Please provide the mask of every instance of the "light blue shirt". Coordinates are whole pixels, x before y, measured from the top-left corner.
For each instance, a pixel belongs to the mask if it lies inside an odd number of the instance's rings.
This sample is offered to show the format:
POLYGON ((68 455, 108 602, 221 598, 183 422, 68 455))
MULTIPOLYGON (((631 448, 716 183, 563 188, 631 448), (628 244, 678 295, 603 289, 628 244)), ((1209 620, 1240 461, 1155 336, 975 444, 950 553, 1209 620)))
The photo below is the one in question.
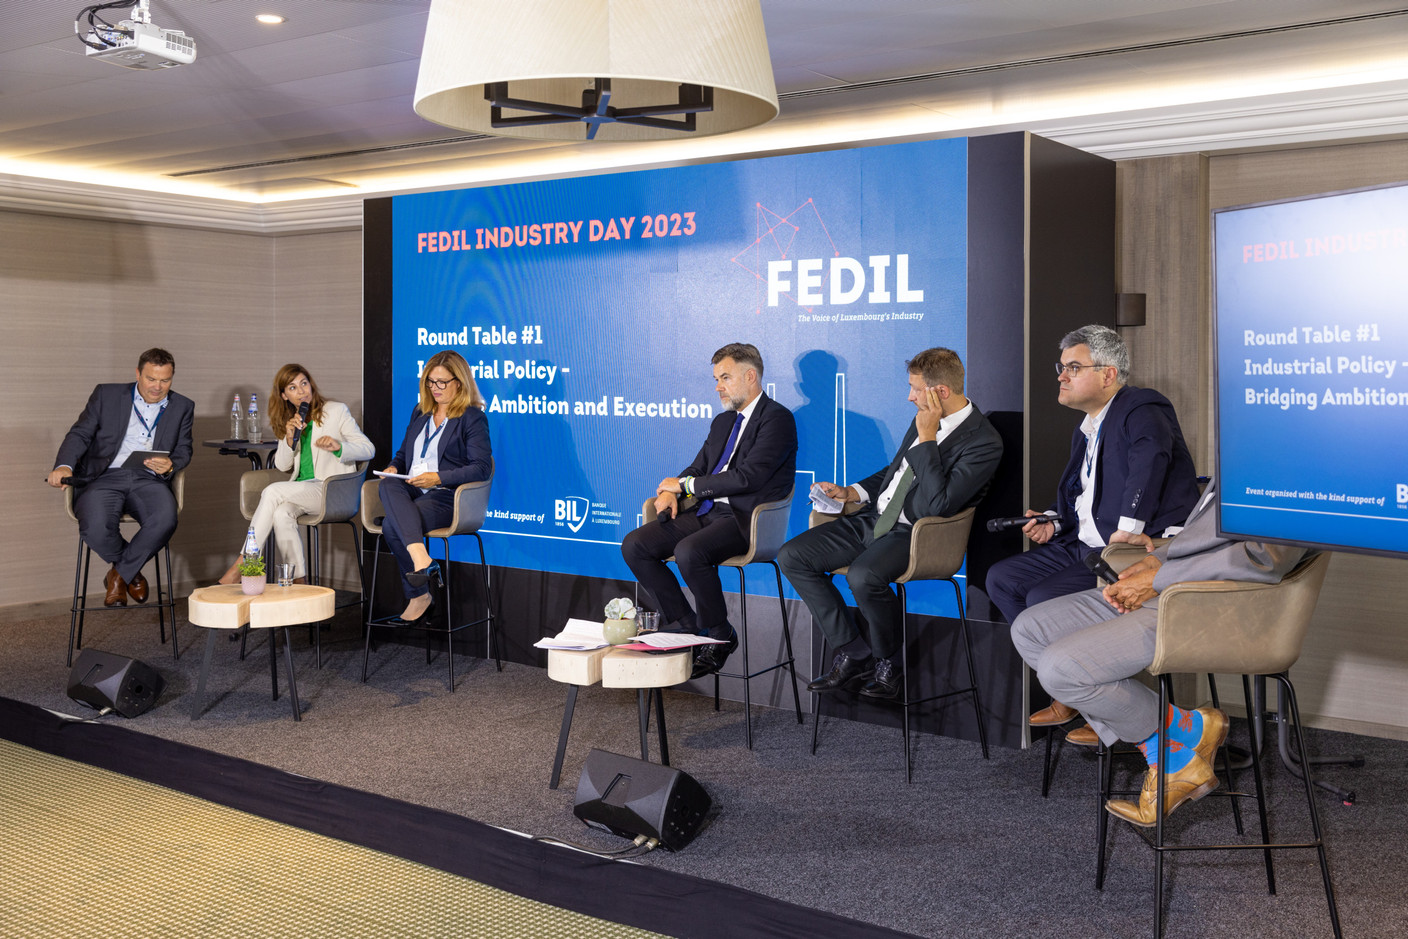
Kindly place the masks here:
MULTIPOLYGON (((113 460, 111 467, 120 467, 133 452, 152 449, 154 441, 154 432, 162 411, 168 402, 166 396, 156 403, 148 403, 142 398, 134 383, 133 396, 134 410, 130 413, 127 428, 122 444, 113 460)), ((153 471, 143 469, 149 473, 153 471)))
MULTIPOLYGON (((418 437, 414 446, 412 467, 407 474, 413 477, 428 472, 438 473, 438 454, 443 429, 450 419, 447 417, 437 428, 433 415, 427 421, 422 432, 418 437)), ((424 493, 430 489, 422 489, 424 493)))

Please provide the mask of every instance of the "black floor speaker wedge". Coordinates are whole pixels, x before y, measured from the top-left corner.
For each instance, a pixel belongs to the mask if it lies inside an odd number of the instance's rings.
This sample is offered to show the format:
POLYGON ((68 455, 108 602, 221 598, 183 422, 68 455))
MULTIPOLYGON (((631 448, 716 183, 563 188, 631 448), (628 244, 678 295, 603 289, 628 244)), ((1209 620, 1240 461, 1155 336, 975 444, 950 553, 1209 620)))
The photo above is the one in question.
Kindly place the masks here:
POLYGON ((711 799, 697 781, 680 770, 592 748, 587 758, 576 792, 574 814, 590 827, 606 830, 620 836, 633 839, 641 835, 656 839, 669 850, 676 851, 686 846, 697 833, 711 805, 711 799))
POLYGON ((150 666, 137 660, 97 650, 87 649, 82 651, 71 671, 68 681, 67 694, 73 700, 101 711, 114 710, 124 717, 131 718, 142 714, 154 705, 164 686, 164 678, 150 666))

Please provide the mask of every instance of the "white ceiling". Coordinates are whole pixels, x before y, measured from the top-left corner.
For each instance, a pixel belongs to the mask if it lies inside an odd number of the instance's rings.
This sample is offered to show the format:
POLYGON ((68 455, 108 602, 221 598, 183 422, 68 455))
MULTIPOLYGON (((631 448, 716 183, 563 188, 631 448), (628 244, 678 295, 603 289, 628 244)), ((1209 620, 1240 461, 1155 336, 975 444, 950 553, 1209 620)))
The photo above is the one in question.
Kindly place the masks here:
POLYGON ((157 71, 126 70, 84 57, 72 19, 89 0, 3 0, 0 4, 0 183, 10 188, 39 180, 80 182, 256 203, 357 196, 367 193, 492 182, 876 140, 1028 129, 1113 157, 1408 135, 1408 8, 1371 0, 761 0, 783 113, 770 125, 726 137, 644 144, 556 144, 467 135, 423 121, 411 105, 429 0, 151 0, 154 23, 195 36, 199 55, 193 65, 157 71), (272 28, 254 22, 257 12, 280 12, 288 22, 272 28))

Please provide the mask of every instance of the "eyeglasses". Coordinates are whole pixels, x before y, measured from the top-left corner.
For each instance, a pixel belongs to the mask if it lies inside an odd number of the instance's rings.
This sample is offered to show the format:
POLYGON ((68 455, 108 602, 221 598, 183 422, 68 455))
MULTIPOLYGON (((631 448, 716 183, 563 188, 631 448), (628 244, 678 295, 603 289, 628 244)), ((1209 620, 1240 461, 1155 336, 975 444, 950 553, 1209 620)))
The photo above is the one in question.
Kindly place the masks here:
POLYGON ((1067 363, 1062 363, 1058 362, 1054 364, 1058 378, 1068 371, 1073 379, 1078 377, 1080 370, 1086 368, 1097 369, 1114 367, 1115 366, 1101 365, 1090 363, 1079 363, 1075 362, 1067 363))
POLYGON ((426 379, 429 386, 438 390, 443 390, 448 387, 451 383, 456 383, 459 379, 451 378, 453 379, 444 380, 426 379))

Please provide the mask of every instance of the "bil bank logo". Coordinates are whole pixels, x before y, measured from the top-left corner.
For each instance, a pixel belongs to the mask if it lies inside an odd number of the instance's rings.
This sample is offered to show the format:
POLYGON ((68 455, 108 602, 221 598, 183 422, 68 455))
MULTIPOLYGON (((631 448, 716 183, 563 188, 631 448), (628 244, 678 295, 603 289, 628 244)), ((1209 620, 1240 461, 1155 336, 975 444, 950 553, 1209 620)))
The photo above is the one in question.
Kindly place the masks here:
POLYGON ((1399 509, 1408 509, 1408 483, 1398 483, 1396 486, 1396 500, 1399 509))
POLYGON ((554 516, 556 524, 560 527, 566 526, 574 534, 580 531, 586 522, 590 512, 590 503, 586 498, 578 497, 571 497, 554 500, 554 516))

